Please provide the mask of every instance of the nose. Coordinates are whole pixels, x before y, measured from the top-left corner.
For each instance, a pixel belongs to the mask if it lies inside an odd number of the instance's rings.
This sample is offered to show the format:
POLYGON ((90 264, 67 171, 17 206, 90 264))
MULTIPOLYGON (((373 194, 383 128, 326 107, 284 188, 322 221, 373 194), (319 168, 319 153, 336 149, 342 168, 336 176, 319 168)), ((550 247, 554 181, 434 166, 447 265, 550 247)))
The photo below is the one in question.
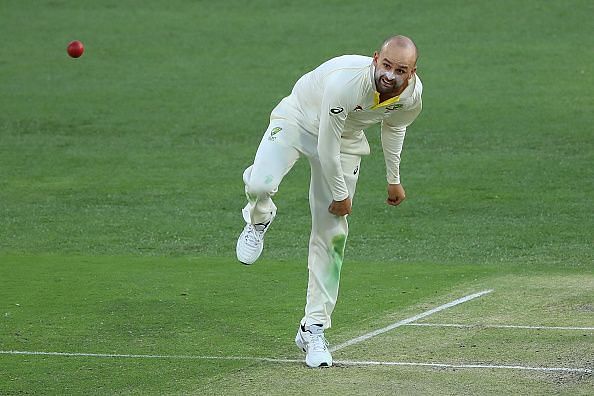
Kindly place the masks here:
POLYGON ((389 71, 384 74, 384 77, 390 81, 394 81, 392 80, 396 79, 396 75, 393 72, 389 71))

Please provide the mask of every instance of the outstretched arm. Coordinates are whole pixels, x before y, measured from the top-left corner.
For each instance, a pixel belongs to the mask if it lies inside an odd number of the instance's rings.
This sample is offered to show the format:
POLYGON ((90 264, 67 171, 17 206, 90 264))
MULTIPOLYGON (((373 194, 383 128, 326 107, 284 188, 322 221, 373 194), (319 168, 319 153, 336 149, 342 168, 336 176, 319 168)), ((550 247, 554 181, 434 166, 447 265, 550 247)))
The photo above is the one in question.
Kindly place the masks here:
POLYGON ((407 127, 412 123, 421 111, 420 103, 418 107, 407 111, 402 111, 395 115, 396 120, 387 121, 382 123, 381 132, 381 137, 386 167, 386 176, 388 184, 387 190, 388 196, 386 203, 393 206, 399 205, 406 197, 404 188, 401 184, 400 175, 400 164, 401 154, 407 127))

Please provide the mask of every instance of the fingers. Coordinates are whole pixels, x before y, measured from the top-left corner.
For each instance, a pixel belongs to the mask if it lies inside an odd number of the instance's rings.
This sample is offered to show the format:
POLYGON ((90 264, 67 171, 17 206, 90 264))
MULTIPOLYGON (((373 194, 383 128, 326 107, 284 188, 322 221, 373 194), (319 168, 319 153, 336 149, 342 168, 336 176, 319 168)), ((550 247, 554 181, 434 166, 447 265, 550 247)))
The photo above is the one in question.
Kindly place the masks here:
POLYGON ((394 184, 389 184, 387 189, 388 195, 386 202, 389 205, 393 206, 397 206, 403 202, 406 196, 403 188, 399 183, 398 185, 394 184))
POLYGON ((387 204, 393 206, 397 206, 402 203, 405 198, 406 197, 401 196, 397 196, 395 197, 388 197, 388 199, 386 201, 387 204))
POLYGON ((386 201, 387 204, 392 206, 396 206, 400 204, 401 201, 389 199, 389 197, 386 201))
POLYGON ((329 212, 334 215, 338 216, 342 216, 347 213, 342 213, 345 211, 340 210, 332 205, 330 205, 330 206, 328 209, 329 212))
POLYGON ((338 216, 344 216, 348 214, 351 214, 351 212, 350 208, 338 208, 331 205, 328 209, 331 214, 338 216))
POLYGON ((350 200, 345 200, 343 201, 334 201, 329 205, 328 210, 328 211, 334 215, 339 216, 344 216, 350 214, 351 214, 352 206, 351 208, 350 200))

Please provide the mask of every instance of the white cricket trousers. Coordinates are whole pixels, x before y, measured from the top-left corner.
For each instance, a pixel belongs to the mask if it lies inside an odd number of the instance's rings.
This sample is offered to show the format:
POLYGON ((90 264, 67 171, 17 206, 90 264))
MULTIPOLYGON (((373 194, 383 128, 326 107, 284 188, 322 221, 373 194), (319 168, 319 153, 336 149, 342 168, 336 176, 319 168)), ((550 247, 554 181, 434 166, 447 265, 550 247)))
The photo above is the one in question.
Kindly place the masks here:
MULTIPOLYGON (((253 164, 244 171, 243 178, 248 202, 243 211, 244 220, 249 224, 266 223, 276 215, 277 208, 271 198, 276 193, 283 178, 303 154, 308 158, 311 169, 309 200, 312 219, 312 226, 309 244, 308 265, 309 275, 305 311, 301 325, 321 324, 326 328, 331 328, 331 316, 337 301, 340 275, 348 231, 347 216, 337 216, 330 213, 328 208, 333 199, 331 191, 323 175, 317 152, 317 137, 282 119, 273 119, 263 137, 257 151, 253 164)), ((341 154, 341 162, 350 198, 353 199, 359 172, 361 156, 350 154, 341 154)))

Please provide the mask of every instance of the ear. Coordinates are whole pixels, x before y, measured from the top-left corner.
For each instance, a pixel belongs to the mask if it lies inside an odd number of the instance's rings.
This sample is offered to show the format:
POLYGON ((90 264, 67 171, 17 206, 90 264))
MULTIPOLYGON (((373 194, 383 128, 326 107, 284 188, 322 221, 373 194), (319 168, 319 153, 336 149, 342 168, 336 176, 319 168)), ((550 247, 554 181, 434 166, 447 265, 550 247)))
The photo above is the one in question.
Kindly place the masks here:
POLYGON ((373 62, 374 66, 377 66, 379 57, 379 53, 376 51, 375 50, 373 57, 373 62))

